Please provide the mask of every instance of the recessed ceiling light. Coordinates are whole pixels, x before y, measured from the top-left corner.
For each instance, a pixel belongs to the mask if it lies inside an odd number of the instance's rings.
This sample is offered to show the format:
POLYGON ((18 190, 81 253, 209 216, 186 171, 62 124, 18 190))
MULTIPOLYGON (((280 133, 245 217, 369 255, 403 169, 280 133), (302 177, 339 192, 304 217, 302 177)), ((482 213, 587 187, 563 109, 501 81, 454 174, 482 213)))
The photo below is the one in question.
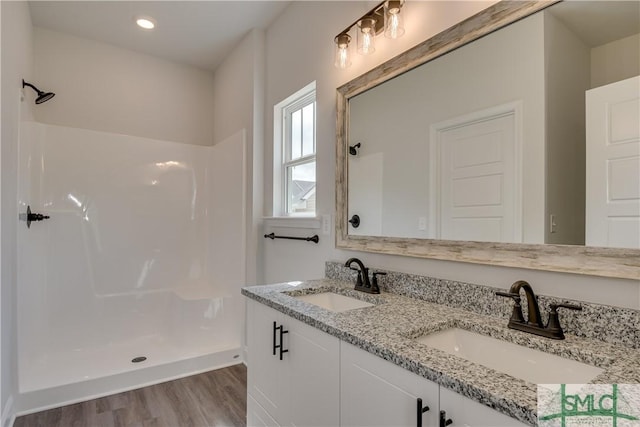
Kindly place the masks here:
POLYGON ((156 24, 155 20, 149 17, 137 17, 135 20, 136 24, 140 27, 146 30, 150 30, 155 28, 156 24))

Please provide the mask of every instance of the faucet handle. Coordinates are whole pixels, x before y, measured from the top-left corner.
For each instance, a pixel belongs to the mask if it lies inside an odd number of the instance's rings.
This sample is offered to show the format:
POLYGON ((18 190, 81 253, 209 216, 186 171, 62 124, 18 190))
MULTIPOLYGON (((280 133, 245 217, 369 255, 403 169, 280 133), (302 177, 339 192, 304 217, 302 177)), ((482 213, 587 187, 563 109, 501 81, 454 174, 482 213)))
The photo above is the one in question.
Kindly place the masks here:
POLYGON ((383 276, 388 274, 386 272, 376 271, 372 273, 373 279, 373 280, 377 280, 377 276, 383 276))
POLYGON ((505 292, 501 291, 497 291, 496 290, 495 295, 500 296, 512 298, 516 303, 520 303, 521 298, 519 294, 517 293, 505 292))
POLYGON ((519 293, 497 291, 494 295, 511 298, 514 300, 514 305, 511 317, 509 322, 521 323, 525 323, 524 319, 520 303, 521 303, 521 298, 519 293))
POLYGON ((551 313, 556 312, 557 308, 567 308, 573 310, 582 310, 582 306, 580 305, 573 304, 567 303, 561 303, 557 304, 555 303, 551 303, 550 305, 550 309, 551 313))
POLYGON ((356 286, 363 286, 363 282, 362 273, 360 269, 352 267, 348 267, 352 270, 357 272, 356 286))
POLYGON ((559 321, 559 317, 557 312, 557 308, 566 308, 574 310, 582 310, 582 306, 568 303, 551 303, 548 323, 546 329, 556 334, 560 339, 564 339, 564 332, 561 326, 559 321))
POLYGON ((515 304, 514 309, 515 311, 515 308, 520 309, 521 305, 520 306, 521 301, 521 297, 519 293, 497 291, 496 293, 495 291, 495 295, 505 297, 511 298, 513 299, 515 304))
POLYGON ((378 280, 377 276, 384 276, 388 274, 385 272, 383 272, 377 271, 372 273, 372 286, 378 286, 378 280))

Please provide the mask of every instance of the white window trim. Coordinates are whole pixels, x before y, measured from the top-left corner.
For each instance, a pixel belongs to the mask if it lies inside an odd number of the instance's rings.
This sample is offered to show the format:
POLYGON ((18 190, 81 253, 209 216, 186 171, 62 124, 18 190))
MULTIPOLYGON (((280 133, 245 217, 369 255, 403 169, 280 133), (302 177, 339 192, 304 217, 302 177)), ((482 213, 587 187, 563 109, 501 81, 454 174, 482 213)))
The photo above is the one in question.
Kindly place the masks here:
POLYGON ((263 217, 263 220, 266 226, 272 227, 285 228, 312 229, 320 229, 322 218, 314 216, 309 217, 307 216, 289 216, 285 217, 263 217))
MULTIPOLYGON (((291 214, 287 213, 286 204, 286 182, 284 161, 286 153, 284 151, 283 142, 283 132, 285 128, 284 122, 286 110, 308 101, 308 97, 315 93, 316 89, 316 82, 314 81, 274 106, 274 120, 273 127, 274 131, 273 148, 273 217, 269 218, 300 218, 307 219, 316 217, 316 213, 295 213, 291 214)), ((306 156, 287 163, 288 166, 300 163, 306 163, 311 157, 316 158, 316 153, 312 156, 306 156)), ((317 113, 317 102, 316 104, 316 115, 317 113)))

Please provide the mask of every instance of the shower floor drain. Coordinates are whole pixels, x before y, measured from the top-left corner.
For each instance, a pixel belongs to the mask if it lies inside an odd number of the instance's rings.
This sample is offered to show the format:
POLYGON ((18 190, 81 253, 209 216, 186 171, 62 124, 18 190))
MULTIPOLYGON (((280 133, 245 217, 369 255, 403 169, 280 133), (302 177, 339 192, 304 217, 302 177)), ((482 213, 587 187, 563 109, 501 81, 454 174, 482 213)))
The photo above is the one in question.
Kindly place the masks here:
POLYGON ((147 357, 143 356, 138 356, 140 357, 136 357, 131 360, 132 363, 139 363, 144 361, 147 360, 147 357))

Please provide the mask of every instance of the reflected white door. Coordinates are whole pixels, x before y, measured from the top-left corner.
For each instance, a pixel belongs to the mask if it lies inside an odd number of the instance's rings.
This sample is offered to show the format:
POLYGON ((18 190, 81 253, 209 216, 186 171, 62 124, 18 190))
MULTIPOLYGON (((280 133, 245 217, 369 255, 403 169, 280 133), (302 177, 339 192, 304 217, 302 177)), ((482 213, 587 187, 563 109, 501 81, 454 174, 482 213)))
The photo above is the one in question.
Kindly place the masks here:
POLYGON ((456 124, 441 128, 435 133, 437 156, 440 160, 436 188, 437 207, 436 218, 436 237, 441 239, 504 242, 522 242, 522 237, 519 189, 520 185, 519 150, 516 135, 516 114, 514 110, 499 114, 488 110, 484 117, 476 115, 471 119, 459 118, 456 124))
POLYGON ((632 78, 586 91, 586 137, 587 141, 586 162, 586 245, 629 248, 640 248, 640 76, 632 78))

